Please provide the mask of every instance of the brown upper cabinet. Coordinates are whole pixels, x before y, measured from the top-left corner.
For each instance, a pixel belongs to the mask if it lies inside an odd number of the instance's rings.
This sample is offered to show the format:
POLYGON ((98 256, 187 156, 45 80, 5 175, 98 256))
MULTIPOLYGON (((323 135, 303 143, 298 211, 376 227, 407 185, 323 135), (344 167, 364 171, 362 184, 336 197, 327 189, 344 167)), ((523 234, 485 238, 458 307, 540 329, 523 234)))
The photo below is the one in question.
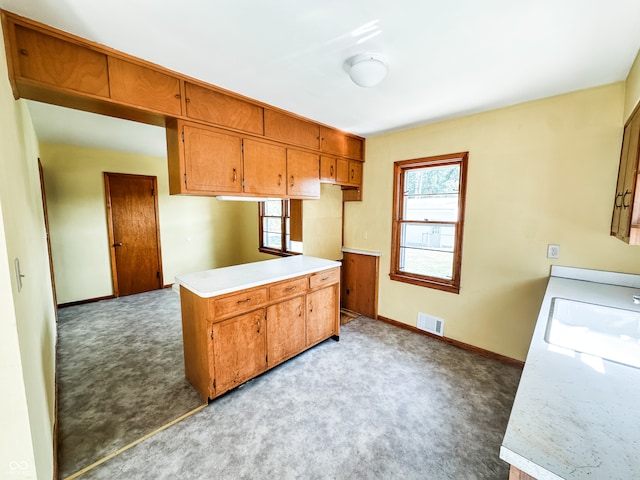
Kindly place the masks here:
POLYGON ((290 197, 295 198, 320 198, 319 164, 319 154, 291 149, 287 149, 287 190, 290 197))
POLYGON ((254 139, 244 139, 244 192, 259 195, 270 195, 276 197, 284 197, 287 193, 286 174, 287 176, 287 155, 285 146, 265 142, 254 139))
POLYGON ((298 118, 284 113, 265 108, 264 117, 265 136, 278 140, 316 150, 319 150, 320 138, 320 129, 319 125, 298 118))
POLYGON ((105 97, 109 96, 108 72, 106 55, 84 47, 38 31, 26 28, 20 25, 15 25, 15 58, 14 67, 16 68, 15 75, 24 79, 43 83, 55 88, 68 89, 87 94, 105 97))
POLYGON ((638 174, 638 165, 640 158, 640 109, 636 109, 625 126, 621 154, 615 199, 613 209, 611 228, 611 235, 631 245, 640 245, 640 195, 637 194, 639 181, 638 174))
POLYGON ((255 134, 262 135, 264 130, 263 125, 263 111, 262 107, 217 91, 186 82, 185 86, 186 96, 186 113, 189 118, 255 134))
POLYGON ((249 137, 238 133, 175 119, 167 124, 167 139, 170 193, 175 194, 220 195, 246 195, 285 198, 320 198, 319 163, 319 154, 289 149, 285 145, 249 137))
POLYGON ((354 191, 342 196, 346 200, 359 200, 365 139, 330 127, 191 78, 87 40, 5 11, 1 12, 10 80, 15 98, 25 98, 130 120, 166 127, 171 193, 206 195, 230 193, 287 198, 319 198, 319 180, 339 184, 354 191))
POLYGON ((111 97, 114 100, 141 107, 159 111, 178 116, 182 113, 181 104, 180 82, 178 78, 153 69, 110 56, 108 60, 109 81, 111 97))

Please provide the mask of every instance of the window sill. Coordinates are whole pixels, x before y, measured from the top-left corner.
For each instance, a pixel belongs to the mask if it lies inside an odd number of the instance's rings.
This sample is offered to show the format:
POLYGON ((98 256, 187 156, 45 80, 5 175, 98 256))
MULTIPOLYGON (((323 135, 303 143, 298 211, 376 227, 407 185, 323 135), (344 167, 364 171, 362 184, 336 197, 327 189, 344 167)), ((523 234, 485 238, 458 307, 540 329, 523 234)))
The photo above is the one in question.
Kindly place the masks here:
POLYGON ((389 275, 392 280, 435 289, 452 293, 459 294, 460 289, 459 285, 453 285, 455 284, 441 282, 437 280, 424 277, 419 277, 411 275, 399 273, 390 273, 389 275))
POLYGON ((278 256, 285 257, 289 256, 302 255, 302 253, 296 252, 284 252, 280 250, 273 249, 261 247, 259 249, 260 252, 278 256))

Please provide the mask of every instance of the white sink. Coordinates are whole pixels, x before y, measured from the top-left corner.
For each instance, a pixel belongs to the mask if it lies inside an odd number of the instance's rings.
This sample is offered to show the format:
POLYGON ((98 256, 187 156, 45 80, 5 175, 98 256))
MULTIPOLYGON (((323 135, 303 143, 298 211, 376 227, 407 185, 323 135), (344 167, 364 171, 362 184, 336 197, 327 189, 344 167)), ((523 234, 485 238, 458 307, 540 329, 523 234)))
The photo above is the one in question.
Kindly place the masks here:
POLYGON ((640 369, 640 312, 577 301, 557 297, 553 297, 550 313, 545 335, 545 341, 550 344, 595 356, 608 360, 640 369))

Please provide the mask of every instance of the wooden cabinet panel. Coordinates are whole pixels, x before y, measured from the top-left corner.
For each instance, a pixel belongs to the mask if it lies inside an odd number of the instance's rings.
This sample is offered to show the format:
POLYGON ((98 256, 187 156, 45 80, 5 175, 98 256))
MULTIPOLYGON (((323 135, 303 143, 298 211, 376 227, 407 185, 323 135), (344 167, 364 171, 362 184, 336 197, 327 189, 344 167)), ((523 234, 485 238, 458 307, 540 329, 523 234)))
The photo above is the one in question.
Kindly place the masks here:
POLYGON ((362 170, 363 166, 361 162, 349 160, 349 178, 347 184, 351 186, 360 186, 362 183, 362 170))
POLYGON ((240 313, 253 309, 263 304, 267 301, 267 291, 264 287, 260 289, 252 290, 246 290, 239 293, 214 300, 214 313, 216 320, 230 315, 234 315, 240 313))
POLYGON ((377 318, 378 285, 379 269, 379 256, 343 252, 342 268, 343 280, 341 283, 341 294, 340 299, 342 307, 372 318, 377 318))
POLYGON ((307 316, 306 329, 307 345, 311 345, 319 342, 333 335, 337 335, 338 315, 339 311, 337 307, 338 296, 337 291, 337 285, 334 285, 309 293, 306 298, 307 308, 307 316))
POLYGON ((350 173, 349 168, 349 161, 342 158, 338 158, 337 161, 336 180, 339 185, 347 185, 349 178, 350 173))
POLYGON ((345 136, 342 132, 326 127, 322 126, 320 127, 321 145, 321 151, 341 156, 346 153, 346 143, 345 136))
POLYGON ((286 167, 287 163, 286 148, 283 146, 260 141, 252 139, 244 139, 244 192, 260 195, 271 195, 280 197, 286 195, 286 179, 287 171, 286 167))
POLYGON ((215 391, 217 395, 242 383, 258 374, 267 368, 266 359, 266 353, 264 309, 261 309, 217 323, 212 326, 213 344, 215 391))
POLYGON ((264 113, 264 132, 265 136, 288 143, 302 146, 317 150, 320 142, 319 125, 291 116, 284 113, 266 109, 264 113))
POLYGON ((303 295, 267 307, 267 348, 268 366, 271 367, 289 358, 302 351, 306 347, 305 338, 305 316, 304 295, 303 295))
POLYGON ((319 164, 319 155, 312 153, 289 149, 287 151, 287 192, 289 196, 299 198, 320 198, 319 164))
POLYGON ((509 479, 507 480, 536 480, 536 478, 532 476, 531 476, 515 467, 511 464, 509 474, 509 479))
POLYGON ((352 137, 346 134, 345 139, 345 155, 348 157, 361 160, 364 160, 363 142, 361 139, 352 137))
POLYGON ((336 183, 336 158, 327 156, 321 155, 320 160, 320 181, 327 183, 336 183))
POLYGON ((199 191, 211 194, 220 193, 240 193, 242 189, 242 141, 241 137, 207 128, 194 127, 189 125, 184 125, 183 132, 184 163, 186 178, 186 187, 188 191, 199 191))
POLYGON ((186 82, 185 86, 186 96, 186 113, 188 117, 239 130, 260 135, 264 133, 263 124, 263 108, 259 106, 222 93, 215 90, 202 87, 186 82))
POLYGON ((638 195, 638 166, 640 159, 640 110, 637 110, 631 117, 624 130, 623 140, 616 191, 612 216, 611 233, 619 239, 633 245, 640 245, 640 195, 638 195))
POLYGON ((313 289, 327 285, 339 282, 340 278, 340 268, 325 270, 321 272, 311 275, 309 280, 310 284, 310 288, 313 289))
POLYGON ((279 283, 269 287, 269 300, 277 300, 305 293, 308 289, 309 281, 308 277, 300 278, 279 283))
POLYGON ((110 56, 108 60, 110 93, 113 100, 119 101, 129 104, 152 109, 179 116, 181 112, 180 80, 164 73, 110 56))
POLYGON ((16 44, 19 76, 32 80, 45 83, 55 87, 74 90, 83 93, 105 97, 109 96, 107 61, 106 55, 67 41, 32 30, 19 25, 15 25, 16 44))

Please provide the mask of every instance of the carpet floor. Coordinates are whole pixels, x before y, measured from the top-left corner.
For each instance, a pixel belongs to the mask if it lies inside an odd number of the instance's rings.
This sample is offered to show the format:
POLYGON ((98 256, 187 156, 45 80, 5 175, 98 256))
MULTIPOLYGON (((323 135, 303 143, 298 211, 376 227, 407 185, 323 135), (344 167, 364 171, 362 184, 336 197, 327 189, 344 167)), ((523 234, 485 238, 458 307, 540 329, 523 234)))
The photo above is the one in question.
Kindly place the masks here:
POLYGON ((169 288, 120 298, 58 309, 58 464, 60 476, 64 478, 99 460, 201 405, 203 400, 184 377, 181 317, 178 295, 169 288))
MULTIPOLYGON (((83 474, 81 479, 393 479, 488 479, 507 480, 509 466, 499 459, 499 451, 520 376, 521 370, 403 329, 364 317, 358 317, 342 327, 339 342, 328 340, 217 399, 201 410, 83 474)), ((174 400, 171 395, 147 385, 142 392, 132 396, 142 403, 159 398, 166 409, 172 408, 174 400)), ((138 340, 126 331, 112 340, 119 344, 134 346, 138 340)), ((93 376, 103 368, 79 365, 85 376, 93 376)), ((128 387, 112 385, 123 397, 131 397, 128 387)), ((100 396, 89 388, 86 394, 88 401, 100 396)), ((90 441, 93 433, 87 429, 83 441, 90 441)), ((134 372, 141 370, 139 363, 128 367, 134 372)), ((144 312, 151 295, 141 302, 144 312)), ((128 407, 129 416, 137 409, 128 407)))

